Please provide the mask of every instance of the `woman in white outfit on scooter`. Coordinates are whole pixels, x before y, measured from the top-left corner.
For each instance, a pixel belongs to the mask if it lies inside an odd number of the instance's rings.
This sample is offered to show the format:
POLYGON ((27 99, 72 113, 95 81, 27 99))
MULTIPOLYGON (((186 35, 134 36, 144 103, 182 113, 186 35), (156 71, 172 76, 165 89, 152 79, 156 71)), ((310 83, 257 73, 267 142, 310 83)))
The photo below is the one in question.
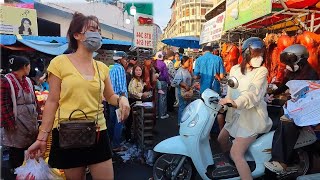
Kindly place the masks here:
POLYGON ((269 119, 267 111, 267 105, 264 100, 264 95, 266 94, 267 86, 267 78, 268 70, 261 65, 264 63, 263 55, 264 57, 264 43, 260 38, 252 37, 243 42, 242 51, 243 61, 240 65, 236 65, 231 68, 230 75, 236 78, 239 85, 236 89, 228 88, 227 97, 220 100, 219 104, 224 105, 231 103, 232 107, 223 106, 227 109, 226 122, 224 127, 221 131, 218 137, 218 140, 223 150, 227 151, 229 148, 228 140, 230 135, 235 139, 231 147, 230 154, 240 175, 241 179, 248 180, 252 179, 251 172, 249 167, 244 157, 244 155, 251 143, 253 143, 258 135, 267 132, 271 129, 272 123, 271 119, 269 119))

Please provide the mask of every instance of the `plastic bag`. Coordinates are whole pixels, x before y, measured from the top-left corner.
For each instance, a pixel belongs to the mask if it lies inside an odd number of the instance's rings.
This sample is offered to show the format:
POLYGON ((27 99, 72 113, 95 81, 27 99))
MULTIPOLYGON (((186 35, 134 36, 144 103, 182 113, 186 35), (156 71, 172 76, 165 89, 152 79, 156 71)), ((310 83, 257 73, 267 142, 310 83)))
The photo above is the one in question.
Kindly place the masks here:
POLYGON ((42 179, 51 180, 62 180, 64 179, 60 176, 59 176, 52 171, 48 165, 43 159, 44 158, 39 158, 38 160, 34 159, 27 159, 23 165, 15 169, 15 174, 17 174, 17 180, 44 180, 42 179))

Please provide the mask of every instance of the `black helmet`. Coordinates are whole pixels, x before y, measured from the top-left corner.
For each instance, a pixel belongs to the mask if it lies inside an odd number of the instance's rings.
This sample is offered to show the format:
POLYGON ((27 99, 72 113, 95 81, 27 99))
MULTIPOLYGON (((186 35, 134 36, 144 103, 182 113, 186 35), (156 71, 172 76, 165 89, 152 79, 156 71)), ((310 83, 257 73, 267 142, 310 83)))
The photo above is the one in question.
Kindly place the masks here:
POLYGON ((251 51, 265 52, 264 51, 264 47, 265 47, 264 43, 260 38, 256 37, 253 37, 249 38, 243 42, 242 49, 242 53, 245 58, 247 55, 251 55, 251 51))
POLYGON ((299 44, 295 44, 286 48, 281 52, 280 57, 280 61, 284 64, 291 66, 295 65, 299 63, 302 63, 307 62, 308 57, 309 59, 309 54, 307 48, 304 46, 299 44))
POLYGON ((123 58, 127 58, 128 57, 126 53, 123 51, 115 51, 113 55, 113 60, 117 61, 123 58))

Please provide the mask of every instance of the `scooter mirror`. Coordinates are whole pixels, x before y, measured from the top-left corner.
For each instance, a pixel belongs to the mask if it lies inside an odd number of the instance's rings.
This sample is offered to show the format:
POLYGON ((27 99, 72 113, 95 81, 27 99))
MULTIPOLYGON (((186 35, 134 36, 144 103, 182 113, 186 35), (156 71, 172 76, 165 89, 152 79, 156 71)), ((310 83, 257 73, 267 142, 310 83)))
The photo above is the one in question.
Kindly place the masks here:
POLYGON ((233 76, 231 76, 227 81, 228 86, 234 89, 237 89, 239 85, 239 83, 237 79, 238 78, 236 78, 233 76))

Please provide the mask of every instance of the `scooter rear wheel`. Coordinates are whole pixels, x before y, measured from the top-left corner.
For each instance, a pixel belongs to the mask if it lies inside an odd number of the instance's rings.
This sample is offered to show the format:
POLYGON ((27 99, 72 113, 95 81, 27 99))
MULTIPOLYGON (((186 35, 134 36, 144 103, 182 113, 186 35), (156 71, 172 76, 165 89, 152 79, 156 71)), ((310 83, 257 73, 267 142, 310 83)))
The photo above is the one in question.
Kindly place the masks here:
POLYGON ((168 154, 164 154, 158 158, 153 167, 153 178, 156 180, 190 180, 192 176, 192 165, 190 159, 186 158, 183 163, 177 174, 176 178, 173 178, 173 173, 172 173, 176 168, 181 160, 183 156, 183 155, 168 154))

